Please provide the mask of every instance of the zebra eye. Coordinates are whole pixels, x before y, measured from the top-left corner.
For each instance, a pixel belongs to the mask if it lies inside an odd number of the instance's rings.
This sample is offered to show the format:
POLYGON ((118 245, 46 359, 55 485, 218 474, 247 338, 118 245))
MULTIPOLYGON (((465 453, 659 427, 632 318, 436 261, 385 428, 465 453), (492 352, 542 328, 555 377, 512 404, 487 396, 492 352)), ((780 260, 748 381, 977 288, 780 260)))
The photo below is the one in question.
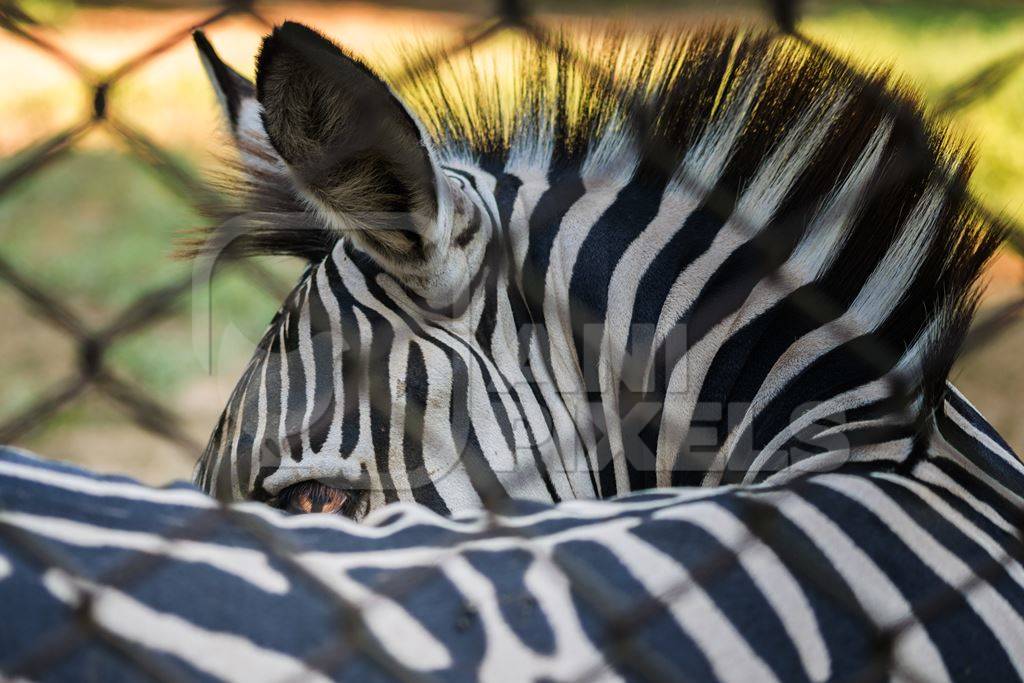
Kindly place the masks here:
POLYGON ((293 514, 320 513, 341 514, 350 517, 356 497, 351 493, 316 481, 306 481, 285 488, 269 503, 273 506, 293 514))

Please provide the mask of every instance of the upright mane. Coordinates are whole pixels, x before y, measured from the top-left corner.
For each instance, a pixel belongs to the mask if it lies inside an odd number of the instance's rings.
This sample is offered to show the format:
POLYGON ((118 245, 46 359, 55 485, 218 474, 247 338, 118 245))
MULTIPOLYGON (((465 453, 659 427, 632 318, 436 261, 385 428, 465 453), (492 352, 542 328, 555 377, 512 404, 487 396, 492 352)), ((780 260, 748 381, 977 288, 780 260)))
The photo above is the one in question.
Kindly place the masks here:
MULTIPOLYGON (((773 274, 791 254, 806 230, 820 230, 826 243, 813 253, 838 255, 819 265, 804 314, 828 320, 853 302, 861 286, 891 249, 904 249, 902 267, 917 269, 897 305, 906 315, 895 316, 874 336, 893 342, 890 359, 880 363, 885 373, 916 337, 929 335, 919 383, 926 410, 935 406, 975 308, 977 277, 1001 240, 1002 228, 984 219, 966 189, 973 162, 966 146, 928 122, 917 100, 884 70, 861 71, 820 49, 770 33, 711 26, 670 34, 605 30, 558 38, 560 49, 546 49, 524 40, 493 50, 469 50, 439 61, 413 51, 383 75, 429 131, 442 163, 471 163, 497 175, 512 167, 599 177, 628 167, 635 177, 682 184, 701 194, 707 207, 730 206, 794 128, 822 129, 823 138, 813 151, 795 150, 787 162, 806 164, 787 196, 787 219, 750 240, 759 252, 751 274, 735 271, 737 281, 773 274), (837 232, 808 225, 872 145, 883 144, 882 161, 868 183, 870 200, 858 209, 859 218, 837 232), (731 127, 737 131, 723 177, 710 188, 687 170, 731 127), (900 247, 900 230, 931 192, 940 197, 924 231, 900 247)), ((297 194, 285 173, 269 164, 259 172, 245 171, 227 183, 235 199, 216 218, 234 224, 233 250, 240 254, 291 254, 319 263, 341 238, 321 224, 297 194)), ((871 357, 877 339, 865 340, 871 357)))
MULTIPOLYGON (((942 208, 916 244, 910 245, 904 267, 917 265, 919 275, 900 300, 912 312, 907 329, 886 336, 907 341, 909 327, 930 320, 919 387, 925 395, 923 414, 936 405, 977 304, 976 280, 1006 232, 980 213, 966 186, 974 166, 970 147, 929 121, 914 93, 883 68, 862 70, 819 48, 775 33, 714 25, 671 33, 639 33, 616 29, 555 36, 556 50, 526 41, 487 57, 475 52, 437 62, 411 54, 397 74, 413 64, 429 64, 398 81, 400 93, 427 126, 445 160, 473 162, 497 174, 509 165, 580 169, 593 176, 615 172, 623 157, 640 157, 635 174, 673 173, 676 181, 709 194, 708 205, 729 204, 788 133, 810 117, 813 125, 827 129, 824 139, 792 193, 813 213, 853 167, 884 120, 893 126, 878 175, 869 181, 874 198, 846 231, 832 237, 845 243, 841 257, 818 265, 823 274, 808 308, 818 308, 822 319, 851 302, 856 289, 875 268, 926 191, 941 187, 942 208), (730 125, 741 126, 725 182, 706 188, 699 177, 686 177, 684 160, 730 125)), ((791 226, 763 240, 764 272, 781 263, 804 225, 791 226)), ((865 355, 900 356, 905 348, 865 348, 865 355)))
MULTIPOLYGON (((477 159, 486 164, 505 164, 512 155, 533 152, 558 165, 580 165, 611 138, 616 141, 597 161, 614 162, 612 151, 636 144, 663 148, 666 163, 677 162, 714 123, 729 116, 741 99, 751 98, 744 110, 748 128, 757 135, 757 147, 749 149, 752 156, 772 147, 810 104, 854 97, 871 88, 881 94, 889 79, 884 71, 861 74, 835 57, 791 39, 766 32, 712 25, 669 32, 639 32, 616 28, 558 34, 546 46, 525 40, 498 49, 469 50, 441 60, 430 60, 428 51, 410 52, 395 71, 399 93, 422 119, 443 152, 477 159)), ((895 94, 911 115, 918 113, 904 93, 895 94)), ((751 135, 740 148, 742 154, 754 139, 751 135)))

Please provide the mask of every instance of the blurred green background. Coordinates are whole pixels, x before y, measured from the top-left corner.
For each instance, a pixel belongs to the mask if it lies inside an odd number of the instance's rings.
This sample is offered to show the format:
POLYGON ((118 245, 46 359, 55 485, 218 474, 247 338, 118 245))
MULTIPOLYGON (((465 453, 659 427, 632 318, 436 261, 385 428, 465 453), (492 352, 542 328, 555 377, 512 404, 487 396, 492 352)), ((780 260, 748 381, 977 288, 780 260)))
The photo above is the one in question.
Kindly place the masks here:
MULTIPOLYGON (((45 286, 92 325, 102 326, 142 293, 185 276, 193 264, 170 258, 176 237, 204 222, 187 200, 148 165, 127 153, 124 142, 101 127, 90 133, 68 155, 0 196, 0 253, 35 282, 45 286)), ((949 89, 991 63, 1008 63, 1024 51, 1024 14, 1016 3, 846 2, 808 5, 803 31, 866 66, 889 64, 932 103, 941 102, 949 89)), ((149 391, 181 416, 184 429, 198 442, 204 442, 255 342, 281 301, 237 272, 225 271, 212 288, 198 287, 165 321, 114 345, 106 359, 119 373, 149 391), (197 333, 197 323, 212 312, 211 333, 197 333)), ((216 105, 189 40, 184 40, 120 80, 109 93, 110 116, 133 126, 166 150, 178 164, 198 175, 214 171, 225 140, 218 127, 216 105)), ((116 405, 93 391, 17 441, 47 456, 76 461, 101 470, 124 472, 155 482, 188 476, 195 454, 136 428, 116 405)), ((70 69, 25 40, 0 30, 0 174, 16 165, 31 145, 89 116, 93 95, 70 69)), ((87 7, 66 3, 30 2, 22 5, 41 25, 30 29, 103 74, 212 13, 210 7, 87 7)), ((973 187, 988 207, 1024 222, 1024 69, 1008 70, 990 95, 943 118, 947 124, 975 145, 979 161, 973 187)), ((489 8, 466 2, 453 11, 357 4, 267 4, 260 9, 271 22, 291 17, 314 25, 369 59, 389 59, 397 42, 410 38, 454 40, 489 8)), ((0 286, 0 378, 0 423, 20 411, 75 368, 75 348, 57 331, 31 314, 15 294, 0 286)), ((1024 325, 1018 322, 993 344, 959 363, 953 377, 1019 451, 1024 449, 1024 413, 1017 395, 1024 382, 1024 325)), ((765 21, 760 5, 650 2, 639 4, 544 3, 547 22, 588 11, 594 21, 626 16, 638 25, 728 19, 765 21)), ((226 60, 249 73, 263 28, 250 17, 231 17, 207 31, 226 60)), ((986 311, 1021 297, 1024 272, 1020 258, 1006 250, 992 269, 986 311)), ((279 259, 265 265, 283 285, 295 279, 299 264, 279 259)))

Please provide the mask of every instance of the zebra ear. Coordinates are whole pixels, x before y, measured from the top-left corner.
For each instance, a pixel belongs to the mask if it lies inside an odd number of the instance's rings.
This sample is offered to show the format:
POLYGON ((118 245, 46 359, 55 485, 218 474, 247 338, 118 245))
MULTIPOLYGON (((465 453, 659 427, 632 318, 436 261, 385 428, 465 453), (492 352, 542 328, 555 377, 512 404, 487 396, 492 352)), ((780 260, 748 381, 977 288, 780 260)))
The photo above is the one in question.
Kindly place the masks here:
POLYGON ((439 220, 449 189, 437 167, 420 124, 384 82, 369 69, 320 34, 300 24, 286 22, 264 39, 257 63, 257 97, 263 109, 263 122, 271 143, 289 167, 299 189, 331 228, 344 231, 383 266, 408 272, 432 260, 431 255, 438 251, 447 221, 439 220))
POLYGON ((244 164, 250 171, 263 167, 272 167, 280 163, 280 159, 271 145, 264 129, 253 83, 226 64, 221 60, 203 32, 196 30, 193 35, 200 58, 219 101, 226 121, 237 145, 244 164))

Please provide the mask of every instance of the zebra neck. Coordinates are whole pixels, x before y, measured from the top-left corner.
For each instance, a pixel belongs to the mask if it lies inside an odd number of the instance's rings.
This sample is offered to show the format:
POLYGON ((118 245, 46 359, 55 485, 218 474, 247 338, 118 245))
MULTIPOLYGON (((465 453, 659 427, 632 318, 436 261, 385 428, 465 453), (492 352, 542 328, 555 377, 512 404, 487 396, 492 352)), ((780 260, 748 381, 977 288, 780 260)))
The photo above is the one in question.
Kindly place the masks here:
MULTIPOLYGON (((510 256, 526 314, 515 322, 528 326, 520 354, 533 380, 549 384, 544 408, 567 419, 552 419, 563 462, 581 459, 571 451, 583 452, 594 492, 603 497, 651 487, 761 481, 799 469, 833 468, 859 461, 900 462, 911 455, 922 398, 919 389, 921 367, 933 336, 913 331, 904 350, 877 367, 868 367, 857 357, 856 339, 871 330, 870 315, 890 315, 900 288, 863 274, 862 289, 822 319, 807 315, 802 299, 844 244, 842 231, 855 216, 822 206, 822 228, 813 219, 793 230, 785 189, 800 176, 799 166, 781 178, 775 167, 762 172, 740 194, 720 183, 711 189, 691 187, 635 166, 633 173, 590 180, 577 172, 523 174, 503 180, 518 187, 512 207, 505 211, 510 256), (765 243, 781 246, 765 266, 765 243), (902 383, 907 395, 893 396, 893 386, 902 383), (856 305, 862 299, 877 304, 872 310, 856 305), (823 383, 829 391, 805 391, 823 383)), ((905 227, 906 240, 921 240, 917 232, 934 219, 935 206, 923 199, 905 227)), ((877 146, 866 151, 865 165, 873 164, 877 146)), ((893 262, 907 258, 894 243, 893 262)), ((876 278, 889 272, 882 258, 876 278)))

